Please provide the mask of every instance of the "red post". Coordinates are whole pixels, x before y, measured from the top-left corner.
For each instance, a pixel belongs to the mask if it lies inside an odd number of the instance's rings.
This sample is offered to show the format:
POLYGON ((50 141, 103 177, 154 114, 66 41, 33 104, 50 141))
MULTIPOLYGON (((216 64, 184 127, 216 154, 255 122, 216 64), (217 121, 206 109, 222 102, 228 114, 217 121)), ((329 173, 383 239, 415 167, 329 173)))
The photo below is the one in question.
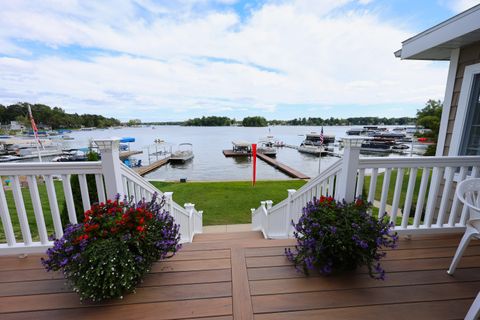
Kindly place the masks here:
POLYGON ((253 186, 255 185, 256 181, 256 160, 257 150, 257 146, 256 144, 252 144, 252 148, 253 166, 253 178, 252 182, 253 186))

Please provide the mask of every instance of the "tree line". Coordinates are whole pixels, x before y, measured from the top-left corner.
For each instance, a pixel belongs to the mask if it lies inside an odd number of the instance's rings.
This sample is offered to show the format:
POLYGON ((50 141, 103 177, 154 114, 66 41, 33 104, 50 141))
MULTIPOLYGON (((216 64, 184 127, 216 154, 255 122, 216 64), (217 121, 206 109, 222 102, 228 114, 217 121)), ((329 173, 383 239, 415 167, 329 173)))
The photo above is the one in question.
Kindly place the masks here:
POLYGON ((416 118, 412 117, 386 118, 388 117, 363 117, 337 118, 329 117, 331 118, 310 117, 297 118, 289 120, 268 120, 263 117, 258 116, 252 117, 247 117, 240 121, 226 117, 220 117, 214 116, 206 117, 192 119, 182 122, 167 122, 159 123, 157 124, 173 125, 196 126, 228 126, 239 125, 247 127, 264 127, 270 125, 282 125, 305 126, 321 126, 374 125, 412 125, 416 124, 416 118))
POLYGON ((72 128, 89 127, 96 127, 101 128, 121 125, 120 121, 114 118, 109 118, 99 115, 89 114, 67 113, 64 109, 57 107, 52 107, 42 104, 18 103, 6 106, 0 104, 0 123, 8 124, 12 121, 17 121, 29 127, 28 106, 30 106, 36 123, 46 125, 52 127, 52 129, 72 128))

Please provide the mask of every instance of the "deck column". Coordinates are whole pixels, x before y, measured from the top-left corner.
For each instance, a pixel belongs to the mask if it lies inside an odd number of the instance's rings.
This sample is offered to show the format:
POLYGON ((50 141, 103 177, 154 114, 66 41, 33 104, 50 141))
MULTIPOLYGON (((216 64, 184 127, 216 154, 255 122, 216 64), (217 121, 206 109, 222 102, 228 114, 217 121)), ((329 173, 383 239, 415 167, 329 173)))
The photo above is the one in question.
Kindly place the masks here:
POLYGON ((114 199, 117 194, 123 195, 125 194, 122 181, 121 168, 121 162, 119 158, 119 139, 100 139, 98 140, 94 140, 94 142, 98 147, 101 154, 102 170, 105 181, 107 199, 114 199))
POLYGON ((336 185, 335 197, 337 201, 345 200, 346 202, 350 202, 354 200, 356 183, 356 179, 359 161, 360 150, 364 137, 343 137, 344 146, 344 150, 342 166, 342 170, 336 185))

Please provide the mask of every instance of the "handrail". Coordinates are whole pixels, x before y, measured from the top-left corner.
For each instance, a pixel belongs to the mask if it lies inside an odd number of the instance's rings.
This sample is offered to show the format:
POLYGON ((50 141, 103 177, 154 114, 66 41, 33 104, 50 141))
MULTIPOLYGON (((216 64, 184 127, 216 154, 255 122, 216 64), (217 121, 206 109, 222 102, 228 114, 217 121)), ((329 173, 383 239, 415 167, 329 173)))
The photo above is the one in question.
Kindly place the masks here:
POLYGON ((477 163, 480 163, 480 157, 476 156, 450 156, 448 157, 387 157, 389 158, 381 157, 376 157, 360 158, 358 168, 361 169, 386 168, 399 168, 397 167, 406 168, 431 167, 467 166, 477 163))
POLYGON ((101 174, 102 172, 101 162, 97 161, 88 161, 84 162, 47 162, 13 163, 0 164, 0 176, 29 175, 50 175, 75 174, 101 174))
POLYGON ((325 171, 321 172, 318 176, 311 180, 306 184, 299 189, 297 191, 293 196, 293 200, 297 199, 298 198, 308 191, 313 187, 324 181, 331 176, 341 170, 342 160, 340 159, 328 167, 325 171))

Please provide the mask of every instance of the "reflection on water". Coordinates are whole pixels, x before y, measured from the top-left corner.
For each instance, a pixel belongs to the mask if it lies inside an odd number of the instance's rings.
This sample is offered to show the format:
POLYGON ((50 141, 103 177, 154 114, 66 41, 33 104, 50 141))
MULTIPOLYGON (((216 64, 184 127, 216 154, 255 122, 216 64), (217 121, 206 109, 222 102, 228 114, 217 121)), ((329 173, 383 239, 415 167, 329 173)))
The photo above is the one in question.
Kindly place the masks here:
MULTIPOLYGON (((137 141, 131 144, 131 150, 143 150, 143 154, 134 157, 146 165, 156 160, 156 156, 148 157, 147 146, 150 146, 148 152, 153 153, 160 150, 158 146, 153 145, 155 139, 161 139, 171 144, 174 151, 179 143, 188 142, 193 144, 194 159, 185 163, 168 164, 147 175, 147 178, 179 181, 180 178, 186 178, 190 181, 233 180, 250 180, 252 173, 252 157, 235 157, 227 158, 223 155, 222 150, 231 149, 233 140, 244 140, 254 143, 271 134, 278 140, 288 144, 298 145, 303 141, 305 133, 320 132, 321 127, 287 126, 275 126, 268 128, 222 127, 192 127, 170 126, 156 126, 153 131, 150 127, 144 128, 132 128, 86 131, 75 131, 70 135, 76 139, 64 142, 64 148, 83 147, 87 146, 90 139, 99 138, 122 137, 134 137, 137 141)), ((277 149, 277 160, 303 173, 312 177, 318 173, 319 158, 312 155, 300 153, 296 150, 284 147, 277 149)), ((289 179, 289 177, 257 158, 257 176, 258 180, 281 179, 289 179)), ((324 127, 325 134, 334 134, 337 139, 345 136, 345 132, 349 127, 324 127)), ((338 157, 326 156, 321 158, 321 169, 325 169, 334 162, 338 160, 338 157)), ((334 151, 340 154, 344 151, 335 147, 334 151)), ((382 154, 373 154, 377 157, 382 154)))

